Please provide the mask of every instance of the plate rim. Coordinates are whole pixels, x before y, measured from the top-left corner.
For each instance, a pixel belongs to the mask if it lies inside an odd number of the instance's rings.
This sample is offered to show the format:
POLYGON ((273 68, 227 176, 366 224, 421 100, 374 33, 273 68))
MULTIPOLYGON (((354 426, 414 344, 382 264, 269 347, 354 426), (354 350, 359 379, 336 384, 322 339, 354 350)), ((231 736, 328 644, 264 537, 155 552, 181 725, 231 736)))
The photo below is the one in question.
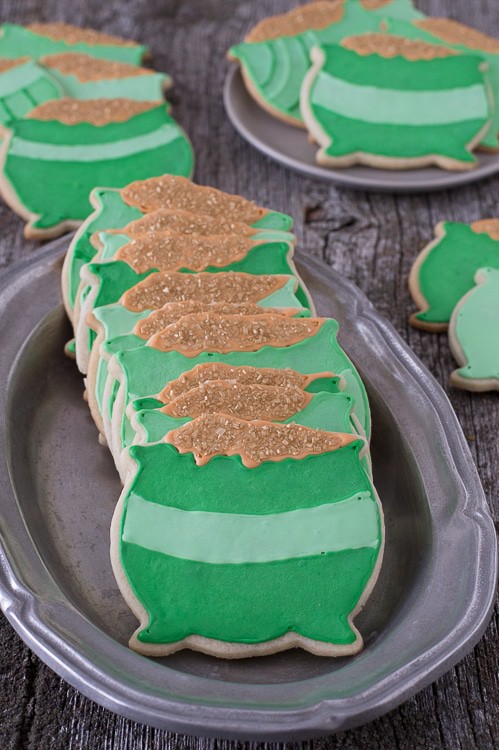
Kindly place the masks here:
MULTIPOLYGON (((348 290, 355 302, 359 318, 382 337, 401 368, 409 373, 430 400, 440 423, 445 426, 451 458, 462 486, 456 515, 462 516, 477 535, 476 545, 480 552, 477 568, 478 585, 469 604, 464 634, 460 622, 431 655, 426 653, 387 676, 383 684, 378 684, 373 698, 373 688, 350 699, 327 698, 317 703, 289 710, 264 710, 212 705, 201 707, 195 703, 186 703, 178 693, 168 700, 148 694, 128 685, 72 648, 71 644, 48 625, 55 620, 72 622, 75 611, 98 645, 115 653, 132 654, 129 650, 103 633, 68 601, 58 601, 56 590, 50 590, 54 597, 41 601, 22 579, 22 556, 29 555, 40 560, 37 549, 24 549, 17 538, 15 551, 3 531, 20 532, 25 544, 30 544, 30 537, 17 506, 12 485, 0 488, 0 517, 3 529, 0 533, 0 605, 12 626, 36 654, 62 677, 86 696, 123 716, 164 729, 206 736, 262 740, 302 739, 319 736, 359 725, 373 719, 398 705, 439 677, 471 650, 486 629, 494 605, 497 568, 496 534, 486 499, 468 447, 456 416, 444 391, 391 326, 353 283, 334 274, 335 283, 348 290), (403 672, 410 672, 410 679, 404 678, 403 672)), ((66 236, 57 240, 35 256, 17 264, 0 279, 0 300, 12 299, 28 270, 44 275, 55 273, 55 268, 68 244, 66 236)), ((8 382, 4 377, 0 393, 4 406, 4 418, 0 427, 0 448, 2 467, 8 471, 5 436, 5 405, 8 393, 8 382)), ((303 262, 326 278, 334 276, 332 270, 314 258, 302 255, 303 262)), ((11 372, 22 352, 21 348, 11 360, 1 357, 0 370, 11 372)), ((203 677, 175 672, 177 685, 188 685, 190 680, 210 680, 203 677)), ((149 669, 164 667, 142 659, 145 675, 149 669)), ((55 311, 53 300, 44 300, 48 312, 55 311)), ((34 575, 48 574, 45 568, 34 575)), ((3 322, 4 312, 0 317, 0 328, 3 322)))
MULTIPOLYGON (((400 180, 400 175, 410 175, 420 170, 381 170, 371 167, 372 177, 358 177, 347 168, 339 169, 328 168, 318 165, 311 165, 279 151, 258 138, 238 115, 236 101, 237 96, 245 95, 259 115, 270 119, 276 124, 282 126, 283 136, 288 129, 296 131, 296 127, 280 121, 267 112, 251 97, 244 84, 240 66, 236 63, 232 63, 225 77, 223 88, 223 100, 226 113, 235 130, 252 146, 269 158, 292 170, 313 178, 317 178, 337 186, 359 191, 408 194, 432 192, 457 188, 492 177, 499 172, 499 152, 496 160, 474 170, 449 171, 441 170, 441 178, 437 182, 431 181, 415 183, 407 183, 400 180), (381 181, 375 176, 380 172, 389 173, 391 180, 381 181)), ((354 165, 367 168, 366 165, 354 165)))

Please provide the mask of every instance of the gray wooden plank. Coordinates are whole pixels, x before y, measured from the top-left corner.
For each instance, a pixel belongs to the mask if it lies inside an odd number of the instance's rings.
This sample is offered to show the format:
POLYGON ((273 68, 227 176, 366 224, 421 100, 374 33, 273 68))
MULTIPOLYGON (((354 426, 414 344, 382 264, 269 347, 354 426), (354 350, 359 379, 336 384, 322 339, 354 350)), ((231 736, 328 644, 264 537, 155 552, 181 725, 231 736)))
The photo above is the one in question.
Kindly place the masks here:
MULTIPOLYGON (((251 149, 233 130, 224 113, 221 94, 227 66, 223 56, 229 45, 238 41, 257 19, 292 7, 294 0, 189 0, 135 0, 68 4, 61 0, 1 0, 1 19, 20 22, 60 19, 139 39, 151 45, 156 68, 173 73, 176 84, 173 94, 174 113, 193 139, 197 157, 196 177, 199 182, 215 185, 293 214, 301 246, 358 284, 395 327, 446 389, 462 425, 496 518, 498 513, 497 480, 498 471, 497 436, 499 401, 495 395, 463 393, 448 387, 448 374, 454 365, 445 336, 433 336, 411 329, 406 322, 412 305, 407 288, 407 276, 414 257, 433 234, 433 226, 441 219, 468 221, 497 214, 498 178, 451 192, 410 196, 375 195, 343 190, 290 172, 251 149)), ((254 748, 256 743, 233 743, 173 735, 120 718, 81 696, 32 655, 1 616, 0 621, 0 748, 7 750, 88 750, 163 750, 185 746, 186 750, 254 748)), ((484 637, 472 653, 444 677, 389 714, 361 728, 300 746, 317 750, 351 750, 355 748, 467 750, 493 750, 499 736, 497 654, 498 612, 484 637)), ((434 15, 447 15, 499 36, 499 7, 496 0, 419 0, 418 7, 434 15)), ((2 205, 0 209, 0 271, 36 251, 38 244, 22 239, 22 222, 2 205)))

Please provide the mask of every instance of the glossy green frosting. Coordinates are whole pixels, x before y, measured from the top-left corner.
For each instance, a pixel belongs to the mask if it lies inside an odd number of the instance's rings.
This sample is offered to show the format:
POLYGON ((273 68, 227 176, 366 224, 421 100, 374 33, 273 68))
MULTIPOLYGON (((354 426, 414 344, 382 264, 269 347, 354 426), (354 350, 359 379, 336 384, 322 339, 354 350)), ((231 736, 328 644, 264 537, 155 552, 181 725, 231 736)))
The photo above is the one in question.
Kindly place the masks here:
POLYGON ((478 55, 485 60, 488 64, 487 78, 492 91, 492 96, 494 104, 493 109, 493 117, 489 128, 482 139, 481 144, 488 148, 499 148, 499 107, 497 104, 499 101, 499 54, 488 52, 484 50, 479 50, 460 44, 449 44, 433 34, 415 25, 394 20, 387 23, 387 30, 391 33, 413 39, 426 41, 434 44, 438 44, 470 54, 478 55))
POLYGON ((468 224, 453 222, 444 222, 439 232, 440 238, 430 246, 419 264, 417 275, 417 284, 428 306, 426 311, 416 313, 414 317, 421 322, 433 324, 447 324, 457 303, 474 285, 474 277, 477 270, 481 267, 499 268, 499 241, 493 239, 485 232, 475 232, 468 224))
POLYGON ((343 16, 340 21, 320 30, 311 30, 292 36, 287 36, 263 42, 242 43, 231 48, 229 55, 239 61, 259 97, 273 110, 298 124, 302 124, 302 116, 300 110, 300 91, 303 80, 310 66, 310 51, 313 46, 324 44, 334 44, 349 36, 379 30, 381 21, 386 17, 394 17, 408 21, 424 16, 413 8, 411 0, 395 0, 374 11, 366 11, 357 0, 347 0, 344 5, 343 16))
POLYGON ((139 65, 147 50, 144 45, 114 45, 110 44, 100 45, 90 45, 85 43, 69 44, 63 41, 59 41, 37 34, 22 26, 6 23, 1 26, 0 33, 0 57, 13 58, 28 56, 36 60, 46 55, 68 52, 78 52, 90 55, 94 57, 107 59, 139 65))
POLYGON ((466 380, 490 381, 494 382, 499 390, 499 268, 483 268, 478 270, 475 279, 477 284, 460 302, 453 316, 449 332, 451 337, 457 341, 465 361, 464 365, 456 371, 457 375, 466 380))
POLYGON ((137 635, 143 643, 172 643, 193 634, 228 642, 257 643, 277 638, 291 631, 318 641, 342 645, 354 643, 356 635, 348 621, 373 572, 381 546, 382 524, 372 485, 359 460, 359 441, 338 450, 298 460, 263 463, 255 469, 244 468, 239 457, 217 456, 205 466, 196 466, 192 454, 180 455, 170 444, 131 447, 130 456, 137 464, 136 474, 124 491, 119 540, 120 561, 135 596, 147 612, 149 623, 137 635), (229 545, 224 562, 203 562, 203 550, 195 551, 183 530, 189 513, 200 534, 209 527, 220 533, 230 524, 241 534, 239 546, 229 545), (167 539, 151 539, 150 528, 144 524, 144 514, 133 512, 145 503, 161 507, 149 509, 149 514, 179 518, 179 525, 171 540, 177 552, 197 559, 158 552, 146 546, 170 547, 167 539), (334 530, 322 544, 318 538, 300 537, 289 524, 310 523, 322 513, 334 530), (251 544, 257 528, 261 528, 257 551, 251 544), (260 556, 261 562, 244 562, 249 555, 260 556), (337 524, 344 523, 344 545, 337 524), (340 521, 340 514, 346 511, 351 520, 340 521))
POLYGON ((491 113, 482 61, 477 55, 463 55, 427 60, 414 61, 399 57, 385 58, 375 54, 366 56, 337 45, 322 45, 321 59, 306 91, 306 101, 302 101, 302 109, 308 126, 318 138, 323 156, 333 159, 352 156, 359 153, 394 159, 418 159, 434 155, 458 162, 473 163, 475 158, 466 147, 490 121, 491 113))
POLYGON ((121 187, 136 179, 158 176, 166 171, 175 174, 190 174, 193 166, 193 154, 191 146, 184 133, 167 113, 164 104, 139 114, 126 121, 100 126, 85 123, 69 126, 56 121, 22 120, 13 124, 11 137, 4 162, 4 177, 22 205, 31 213, 38 217, 32 226, 42 229, 49 229, 67 221, 81 222, 89 213, 89 193, 97 185, 121 187))
POLYGON ((0 73, 0 124, 8 126, 27 115, 32 109, 48 100, 57 99, 63 97, 63 92, 57 81, 47 72, 33 61, 31 60, 0 73))

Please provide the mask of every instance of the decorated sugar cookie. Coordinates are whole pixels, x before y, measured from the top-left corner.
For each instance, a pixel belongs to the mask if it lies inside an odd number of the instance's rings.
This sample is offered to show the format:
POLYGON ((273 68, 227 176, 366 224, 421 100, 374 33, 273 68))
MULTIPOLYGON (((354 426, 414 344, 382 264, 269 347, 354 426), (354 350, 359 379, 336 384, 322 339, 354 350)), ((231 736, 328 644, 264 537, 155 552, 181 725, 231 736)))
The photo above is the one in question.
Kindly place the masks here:
POLYGON ((274 116, 291 124, 303 127, 303 119, 300 110, 300 91, 303 80, 310 66, 310 50, 314 45, 339 43, 344 37, 368 31, 378 31, 383 17, 395 17, 407 21, 422 17, 409 0, 332 0, 321 0, 296 7, 285 14, 264 19, 253 28, 246 37, 244 42, 231 48, 228 54, 229 59, 240 62, 246 87, 259 104, 274 116))
POLYGON ((418 19, 410 24, 390 20, 386 25, 387 30, 395 34, 413 39, 422 39, 432 43, 440 43, 460 51, 479 55, 489 64, 488 77, 491 88, 494 105, 493 110, 493 117, 489 128, 483 137, 479 145, 486 150, 499 150, 499 144, 499 40, 489 36, 471 27, 449 18, 433 18, 418 19))
POLYGON ((165 74, 127 63, 106 60, 81 53, 72 53, 48 54, 38 61, 60 85, 66 96, 78 99, 123 98, 141 101, 161 101, 164 93, 172 84, 171 78, 165 74))
POLYGON ((491 122, 490 88, 486 77, 487 65, 479 56, 461 53, 445 47, 383 34, 367 34, 346 39, 340 44, 312 48, 313 65, 304 81, 301 92, 301 110, 309 132, 320 147, 316 159, 322 166, 343 167, 359 163, 382 168, 404 169, 433 164, 452 170, 471 169, 478 164, 471 150, 481 141, 491 122))
POLYGON ((463 296, 474 287, 474 275, 480 267, 499 268, 499 219, 490 219, 475 222, 470 225, 456 222, 443 222, 437 225, 435 232, 437 238, 420 253, 411 270, 409 281, 410 292, 419 310, 410 317, 410 323, 415 327, 431 331, 443 331, 447 329, 453 310, 463 296))
POLYGON ((8 126, 17 120, 22 118, 40 104, 52 99, 58 99, 63 97, 63 91, 56 79, 33 61, 28 58, 22 58, 12 59, 0 58, 0 125, 8 126))
MULTIPOLYGON (((121 247, 116 254, 100 263, 93 263, 83 267, 80 273, 81 281, 75 312, 76 353, 78 368, 86 374, 93 337, 89 331, 88 316, 95 307, 116 302, 122 294, 154 272, 205 271, 210 273, 235 272, 266 275, 270 274, 295 275, 292 247, 287 243, 257 243, 248 238, 235 238, 227 234, 220 239, 159 235, 132 240, 121 247)), ((296 293, 300 306, 311 308, 309 296, 304 287, 300 286, 296 293)), ((112 239, 120 241, 121 235, 114 235, 112 239)))
POLYGON ((80 52, 95 57, 119 61, 139 65, 147 51, 146 47, 135 42, 93 30, 59 22, 51 23, 33 23, 23 27, 15 24, 3 24, 0 29, 0 57, 13 58, 27 56, 35 60, 45 55, 69 52, 80 52))
POLYGON ((480 268, 475 275, 476 286, 464 295, 454 309, 449 326, 449 338, 452 351, 457 361, 462 366, 451 374, 452 385, 471 391, 480 391, 499 390, 499 268, 480 268))
POLYGON ((44 103, 32 111, 25 120, 16 122, 7 130, 2 145, 0 186, 3 197, 11 207, 28 221, 26 237, 53 237, 79 225, 89 212, 88 196, 93 187, 100 184, 119 187, 137 177, 151 176, 169 170, 189 174, 193 164, 192 148, 183 131, 167 113, 165 105, 154 102, 140 102, 123 99, 81 101, 67 98, 44 103))
MULTIPOLYGON (((287 340, 282 334, 278 347, 266 345, 256 351, 250 326, 244 331, 239 331, 237 350, 226 353, 217 353, 207 350, 195 357, 182 354, 178 351, 164 351, 149 345, 116 353, 109 361, 103 415, 108 444, 118 460, 120 446, 132 444, 134 437, 126 411, 128 405, 138 400, 159 394, 169 382, 198 365, 220 363, 232 366, 243 366, 270 368, 290 368, 305 375, 323 372, 335 373, 335 379, 322 383, 322 390, 337 392, 339 379, 340 389, 349 393, 355 400, 355 415, 366 437, 370 437, 370 412, 365 388, 355 368, 337 342, 336 338, 338 325, 334 320, 326 319, 319 325, 312 319, 297 321, 291 319, 293 323, 303 323, 301 341, 295 329, 287 340)), ((220 335, 215 331, 214 336, 225 335, 235 332, 234 320, 221 325, 220 335)), ((198 342, 189 338, 189 331, 184 331, 182 347, 185 351, 192 345, 197 346, 198 342)), ((260 330, 254 334, 260 338, 260 330)))
POLYGON ((290 216, 261 207, 239 196, 233 196, 216 189, 197 185, 181 176, 173 175, 163 175, 159 178, 153 178, 132 184, 126 192, 102 188, 92 191, 90 201, 95 210, 82 225, 71 244, 65 259, 62 277, 62 290, 65 307, 69 317, 73 321, 73 312, 80 281, 80 272, 83 265, 91 261, 96 254, 98 242, 97 232, 126 228, 124 233, 128 235, 128 225, 160 210, 178 210, 204 217, 218 225, 233 222, 249 225, 256 232, 277 232, 276 240, 292 241, 294 237, 291 233, 292 220, 290 216))
POLYGON ((297 646, 321 655, 355 654, 362 646, 361 636, 351 621, 371 591, 379 571, 383 546, 383 519, 376 492, 358 457, 362 442, 351 435, 262 421, 247 422, 222 415, 202 416, 165 436, 164 442, 129 449, 130 474, 113 518, 111 559, 120 590, 141 623, 129 645, 141 653, 152 655, 167 654, 186 647, 218 656, 235 658, 266 654, 297 646), (166 479, 175 475, 175 491, 166 479))

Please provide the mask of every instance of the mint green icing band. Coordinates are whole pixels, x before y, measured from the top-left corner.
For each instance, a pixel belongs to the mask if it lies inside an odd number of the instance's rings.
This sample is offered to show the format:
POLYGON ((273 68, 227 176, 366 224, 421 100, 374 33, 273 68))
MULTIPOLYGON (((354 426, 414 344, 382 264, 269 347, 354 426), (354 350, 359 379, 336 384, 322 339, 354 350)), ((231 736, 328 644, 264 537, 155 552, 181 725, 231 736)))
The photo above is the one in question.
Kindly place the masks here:
POLYGON ((10 156, 16 156, 30 159, 46 161, 79 162, 91 162, 103 160, 119 159, 123 157, 130 157, 136 154, 145 152, 173 142, 181 137, 177 126, 166 124, 152 132, 115 142, 95 145, 80 144, 68 145, 45 144, 19 138, 14 140, 9 151, 10 156))
POLYGON ((62 87, 66 96, 83 100, 101 98, 125 98, 140 101, 161 101, 163 97, 163 90, 168 76, 162 73, 156 73, 83 82, 74 75, 63 74, 56 67, 48 67, 50 74, 62 87))
POLYGON ((378 509, 369 492, 363 492, 343 501, 280 513, 259 515, 189 511, 150 502, 132 493, 128 498, 127 513, 123 529, 123 540, 166 555, 211 564, 263 563, 367 547, 376 547, 379 543, 379 530, 378 509))
POLYGON ((314 85, 312 98, 313 104, 328 108, 333 108, 336 113, 344 117, 371 123, 384 123, 394 125, 439 125, 488 117, 489 106, 484 86, 480 84, 444 90, 420 91, 403 91, 358 84, 342 80, 322 71, 318 76, 314 85))
POLYGON ((22 118, 38 105, 48 100, 61 98, 63 94, 62 90, 54 79, 32 60, 22 64, 0 73, 0 123, 8 126, 15 121, 22 118))

